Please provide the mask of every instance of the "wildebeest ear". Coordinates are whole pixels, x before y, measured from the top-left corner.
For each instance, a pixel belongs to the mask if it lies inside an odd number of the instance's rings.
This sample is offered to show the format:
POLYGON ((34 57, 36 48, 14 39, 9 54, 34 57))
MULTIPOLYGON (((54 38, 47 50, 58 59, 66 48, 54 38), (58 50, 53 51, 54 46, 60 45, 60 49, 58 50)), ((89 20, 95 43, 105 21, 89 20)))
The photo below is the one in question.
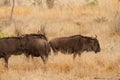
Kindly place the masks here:
POLYGON ((42 31, 38 30, 37 33, 40 34, 41 32, 42 31))
POLYGON ((97 38, 97 35, 95 35, 95 38, 97 38))

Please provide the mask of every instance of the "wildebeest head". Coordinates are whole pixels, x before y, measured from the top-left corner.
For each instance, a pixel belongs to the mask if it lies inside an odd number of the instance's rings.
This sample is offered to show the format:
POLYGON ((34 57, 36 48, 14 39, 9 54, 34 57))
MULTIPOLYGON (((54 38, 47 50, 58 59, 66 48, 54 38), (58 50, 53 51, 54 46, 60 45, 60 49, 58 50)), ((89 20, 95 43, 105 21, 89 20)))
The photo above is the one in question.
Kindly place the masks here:
POLYGON ((82 50, 85 51, 94 51, 95 53, 100 52, 101 48, 100 50, 99 40, 98 42, 97 38, 90 37, 82 36, 80 37, 81 41, 82 45, 83 43, 82 50))
POLYGON ((94 48, 95 53, 100 52, 101 49, 100 46, 99 42, 96 38, 94 41, 94 45, 93 50, 94 48))
POLYGON ((94 38, 90 40, 90 44, 91 50, 95 52, 95 53, 100 52, 101 48, 100 49, 99 40, 98 42, 97 38, 94 38))

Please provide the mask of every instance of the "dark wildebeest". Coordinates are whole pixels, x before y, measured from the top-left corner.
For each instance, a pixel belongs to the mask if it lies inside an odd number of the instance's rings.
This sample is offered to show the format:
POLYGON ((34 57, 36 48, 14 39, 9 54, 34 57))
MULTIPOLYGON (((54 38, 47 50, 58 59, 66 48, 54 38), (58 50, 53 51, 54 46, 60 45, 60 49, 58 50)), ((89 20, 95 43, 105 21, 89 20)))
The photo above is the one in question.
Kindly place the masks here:
POLYGON ((41 56, 41 57, 44 62, 47 61, 44 59, 47 59, 50 51, 50 47, 47 41, 47 39, 44 35, 40 34, 27 34, 27 35, 16 37, 9 37, 1 38, 0 41, 0 58, 4 58, 5 62, 5 67, 9 68, 8 67, 8 60, 11 55, 19 55, 23 53, 21 52, 26 52, 24 53, 26 56, 27 57, 30 55, 34 57, 36 57, 41 56))
POLYGON ((23 45, 22 47, 21 41, 21 37, 7 37, 5 38, 1 38, 0 41, 0 58, 4 58, 5 62, 5 67, 9 68, 8 67, 8 60, 11 55, 19 55, 21 52, 23 45))
POLYGON ((54 53, 58 53, 56 52, 61 51, 63 53, 68 53, 73 54, 73 55, 74 60, 77 54, 81 55, 82 52, 87 51, 87 52, 90 51, 94 51, 95 53, 100 52, 101 48, 100 50, 100 46, 98 40, 95 38, 85 36, 79 35, 73 35, 75 36, 64 37, 56 38, 49 41, 50 46, 51 46, 54 53))
POLYGON ((27 35, 23 35, 23 39, 26 41, 25 44, 25 48, 22 50, 24 51, 27 58, 31 55, 33 57, 41 57, 44 63, 46 63, 46 58, 47 60, 50 52, 50 47, 48 42, 47 41, 47 37, 46 39, 45 35, 39 34, 25 34, 27 35))

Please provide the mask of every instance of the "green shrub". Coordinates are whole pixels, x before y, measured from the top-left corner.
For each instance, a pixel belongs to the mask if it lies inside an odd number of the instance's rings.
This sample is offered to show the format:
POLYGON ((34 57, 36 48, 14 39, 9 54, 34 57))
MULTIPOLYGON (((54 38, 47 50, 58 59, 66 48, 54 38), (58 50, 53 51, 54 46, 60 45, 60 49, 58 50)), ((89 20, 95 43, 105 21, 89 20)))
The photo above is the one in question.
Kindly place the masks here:
POLYGON ((98 0, 94 0, 90 2, 89 1, 89 5, 94 5, 98 4, 98 0))
POLYGON ((0 38, 2 38, 6 36, 4 34, 0 32, 0 38))

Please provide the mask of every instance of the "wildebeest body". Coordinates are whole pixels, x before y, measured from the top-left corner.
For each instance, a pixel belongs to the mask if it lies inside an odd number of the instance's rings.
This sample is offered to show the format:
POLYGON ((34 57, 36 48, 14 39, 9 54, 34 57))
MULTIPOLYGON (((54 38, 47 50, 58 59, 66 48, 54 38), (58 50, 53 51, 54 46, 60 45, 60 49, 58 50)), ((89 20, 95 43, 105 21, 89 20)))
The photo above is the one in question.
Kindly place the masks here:
POLYGON ((56 38, 52 40, 49 42, 52 48, 55 53, 59 51, 64 52, 68 52, 72 53, 76 51, 77 51, 79 44, 78 45, 79 37, 79 36, 73 38, 69 37, 66 37, 56 38), (74 46, 73 47, 73 45, 74 45, 74 46))
POLYGON ((44 63, 47 61, 44 59, 47 59, 50 52, 50 47, 48 41, 47 43, 47 38, 43 36, 41 37, 43 38, 39 37, 42 35, 32 35, 34 34, 30 35, 26 35, 23 37, 26 41, 25 49, 24 50, 27 57, 29 57, 31 55, 33 57, 41 57, 44 63))
POLYGON ((54 52, 57 53, 59 51, 60 51, 65 54, 65 53, 74 54, 74 59, 77 53, 78 54, 80 55, 82 52, 87 51, 94 51, 96 53, 100 51, 100 46, 98 40, 96 38, 88 37, 80 35, 76 35, 74 36, 66 37, 56 38, 49 41, 50 44, 54 52))

